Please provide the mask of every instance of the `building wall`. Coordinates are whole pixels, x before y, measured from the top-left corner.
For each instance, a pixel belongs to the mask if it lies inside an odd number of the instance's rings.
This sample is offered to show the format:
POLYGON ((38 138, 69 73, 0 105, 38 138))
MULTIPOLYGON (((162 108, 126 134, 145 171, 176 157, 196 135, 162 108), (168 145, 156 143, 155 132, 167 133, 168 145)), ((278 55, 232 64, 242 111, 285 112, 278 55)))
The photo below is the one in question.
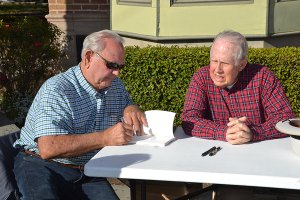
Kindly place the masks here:
MULTIPOLYGON (((160 45, 197 46, 210 45, 215 35, 224 30, 229 29, 238 31, 245 35, 251 47, 269 47, 300 46, 300 32, 300 0, 230 0, 226 1, 176 0, 171 1, 163 0, 151 0, 149 4, 126 3, 126 0, 111 0, 112 4, 111 15, 111 28, 123 36, 126 41, 126 45, 136 45, 140 46, 155 45, 160 45), (196 2, 194 3, 183 3, 185 2, 196 2)), ((146 0, 134 0, 137 2, 146 0)))
MULTIPOLYGON (((148 4, 144 5, 120 4, 119 4, 117 0, 111 0, 111 26, 112 30, 119 31, 127 32, 127 34, 138 34, 146 36, 157 36, 157 23, 159 23, 157 17, 158 17, 157 12, 157 0, 153 1, 149 6, 148 4)), ((164 0, 167 2, 169 0, 164 0)))
POLYGON ((104 29, 110 29, 116 31, 125 38, 125 46, 136 46, 144 47, 150 45, 164 45, 169 46, 173 45, 184 46, 210 46, 215 35, 219 32, 226 29, 232 29, 240 32, 246 36, 251 47, 269 47, 300 46, 300 11, 300 0, 250 0, 230 1, 230 3, 222 3, 218 2, 210 3, 197 3, 179 4, 182 2, 189 2, 189 0, 178 0, 174 1, 166 0, 48 0, 49 9, 49 13, 46 17, 48 21, 55 24, 68 34, 72 39, 68 48, 69 59, 67 65, 72 66, 78 63, 83 40, 87 34, 104 29), (133 3, 131 2, 148 2, 146 3, 133 3), (179 2, 173 4, 170 2, 179 2))
POLYGON ((71 40, 68 46, 69 47, 67 51, 69 58, 66 62, 66 65, 71 66, 76 65, 79 61, 78 56, 80 53, 84 36, 93 32, 101 30, 110 28, 110 0, 48 0, 49 13, 46 17, 48 21, 56 25, 70 36, 71 40))
POLYGON ((170 4, 169 0, 161 1, 157 1, 153 0, 151 5, 120 4, 118 0, 111 0, 112 4, 111 17, 112 15, 112 30, 114 30, 125 33, 128 35, 140 35, 153 40, 184 39, 205 39, 212 38, 219 32, 225 29, 233 29, 249 36, 267 36, 267 22, 268 0, 257 0, 241 1, 222 3, 212 2, 214 3, 201 3, 184 5, 170 4))
POLYGON ((187 6, 172 6, 168 5, 167 1, 161 1, 160 12, 160 26, 159 36, 167 37, 169 36, 191 38, 210 38, 215 36, 219 32, 225 29, 233 29, 248 35, 265 35, 267 27, 267 16, 266 12, 267 2, 266 0, 250 1, 245 3, 241 2, 224 4, 202 4, 187 6))

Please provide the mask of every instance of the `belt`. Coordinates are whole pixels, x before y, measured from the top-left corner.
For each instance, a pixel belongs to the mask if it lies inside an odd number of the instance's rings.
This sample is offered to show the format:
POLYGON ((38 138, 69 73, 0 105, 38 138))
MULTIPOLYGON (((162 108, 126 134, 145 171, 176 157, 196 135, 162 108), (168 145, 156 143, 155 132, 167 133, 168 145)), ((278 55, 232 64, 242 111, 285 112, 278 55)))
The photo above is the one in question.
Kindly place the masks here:
MULTIPOLYGON (((84 166, 80 165, 66 164, 58 162, 56 162, 52 160, 47 160, 45 161, 53 162, 57 163, 66 167, 67 167, 80 170, 81 171, 85 170, 84 169, 84 166)), ((40 158, 42 159, 39 154, 37 154, 34 152, 27 150, 23 149, 22 152, 28 155, 29 155, 40 158)))

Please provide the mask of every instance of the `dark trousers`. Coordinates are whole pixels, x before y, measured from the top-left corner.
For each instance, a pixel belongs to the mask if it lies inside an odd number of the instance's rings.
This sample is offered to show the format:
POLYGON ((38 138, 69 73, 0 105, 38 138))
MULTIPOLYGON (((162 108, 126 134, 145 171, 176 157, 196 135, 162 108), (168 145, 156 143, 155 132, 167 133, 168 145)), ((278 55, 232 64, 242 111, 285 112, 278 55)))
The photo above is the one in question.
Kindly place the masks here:
POLYGON ((104 178, 94 178, 85 176, 82 170, 70 168, 58 163, 45 160, 38 157, 26 154, 24 152, 20 152, 15 158, 14 171, 18 187, 20 192, 21 200, 48 200, 52 199, 71 200, 118 200, 118 198, 108 181, 104 178))

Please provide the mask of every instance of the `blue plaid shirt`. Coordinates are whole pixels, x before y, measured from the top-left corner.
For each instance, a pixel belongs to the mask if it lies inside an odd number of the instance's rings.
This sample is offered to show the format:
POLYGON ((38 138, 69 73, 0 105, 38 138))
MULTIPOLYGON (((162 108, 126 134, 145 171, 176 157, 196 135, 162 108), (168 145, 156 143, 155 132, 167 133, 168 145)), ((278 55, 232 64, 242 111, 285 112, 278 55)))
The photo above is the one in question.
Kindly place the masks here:
MULTIPOLYGON (((128 105, 132 105, 133 103, 121 80, 117 78, 112 81, 112 86, 101 91, 97 92, 85 79, 78 64, 65 72, 51 78, 44 83, 37 94, 29 110, 24 127, 21 130, 20 139, 15 142, 14 146, 22 148, 39 153, 36 141, 36 139, 42 136, 53 135, 76 134, 81 134, 104 130, 117 123, 123 115, 123 111, 128 105)), ((90 152, 77 157, 53 159, 58 162, 70 164, 83 165, 97 153, 97 151, 90 152)))

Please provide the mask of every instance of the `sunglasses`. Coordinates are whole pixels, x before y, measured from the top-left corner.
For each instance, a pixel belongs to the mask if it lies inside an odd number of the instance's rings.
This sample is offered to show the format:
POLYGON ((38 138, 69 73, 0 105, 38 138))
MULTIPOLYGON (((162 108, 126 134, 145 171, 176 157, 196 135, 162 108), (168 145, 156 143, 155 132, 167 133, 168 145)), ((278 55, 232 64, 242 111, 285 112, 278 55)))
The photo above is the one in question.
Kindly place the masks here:
POLYGON ((112 62, 109 61, 102 57, 99 53, 95 52, 94 53, 100 57, 105 63, 106 67, 112 70, 119 70, 125 67, 125 64, 119 64, 112 62))

